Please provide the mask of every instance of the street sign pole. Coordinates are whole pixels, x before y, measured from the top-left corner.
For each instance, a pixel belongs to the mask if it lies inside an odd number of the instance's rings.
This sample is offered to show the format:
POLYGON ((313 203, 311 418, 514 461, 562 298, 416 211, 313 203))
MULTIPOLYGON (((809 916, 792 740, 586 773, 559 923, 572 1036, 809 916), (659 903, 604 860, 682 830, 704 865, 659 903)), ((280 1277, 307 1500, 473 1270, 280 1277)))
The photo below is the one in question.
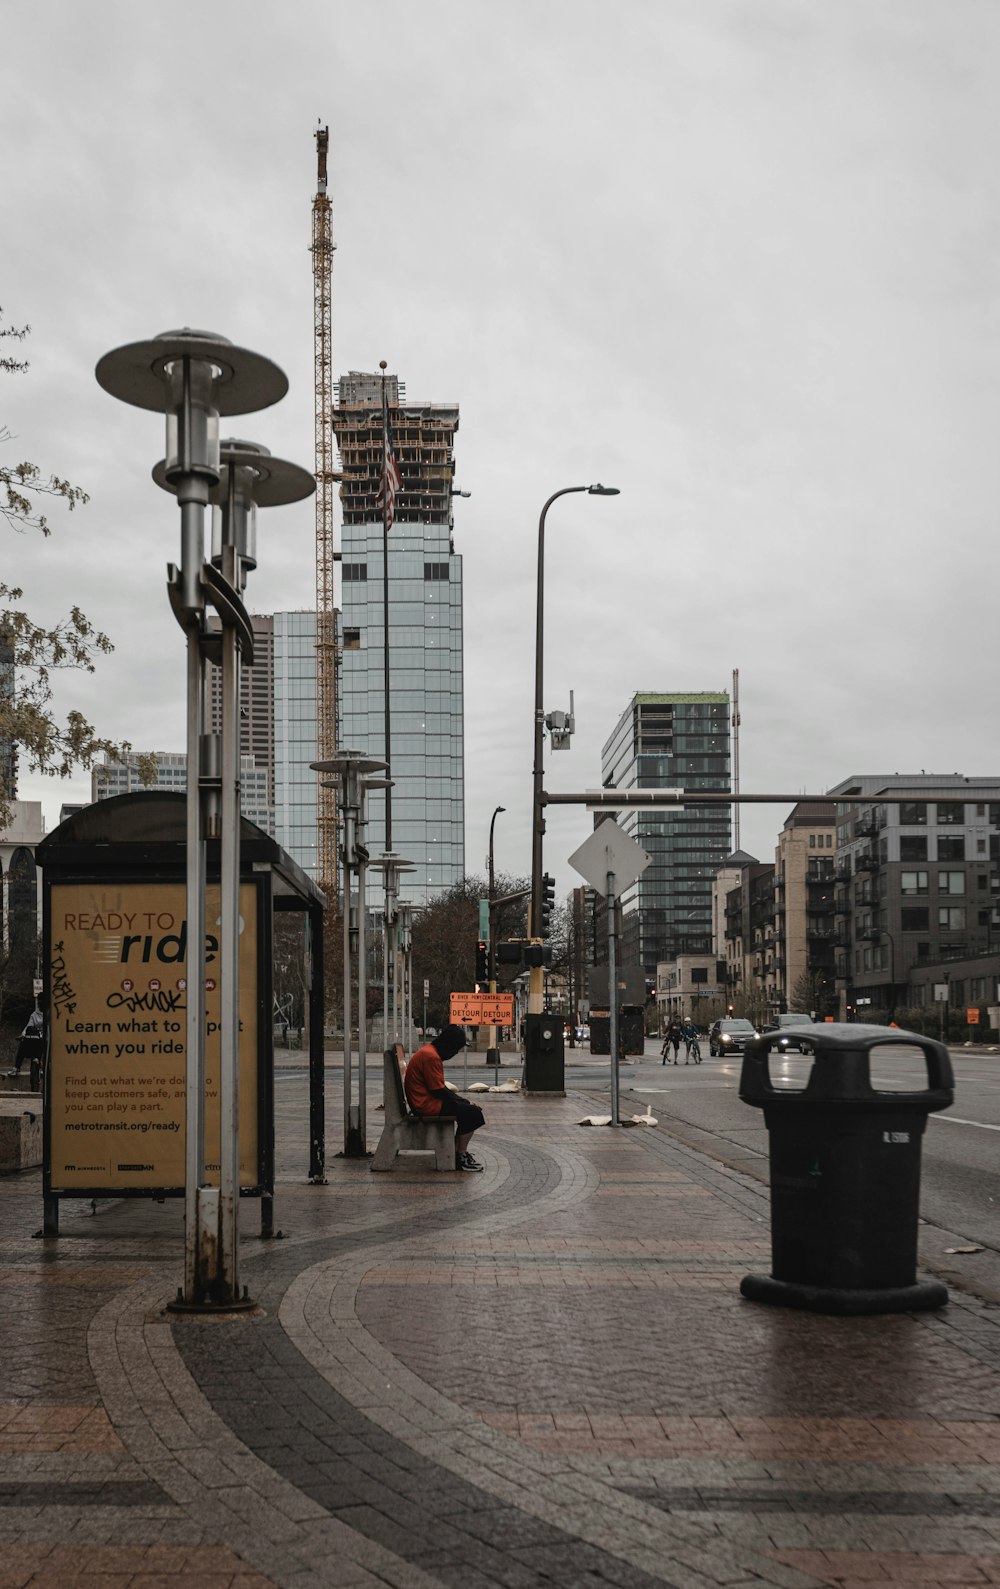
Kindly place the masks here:
POLYGON ((600 824, 569 858, 570 865, 598 892, 605 896, 608 931, 609 1021, 611 1057, 611 1126, 620 1125, 619 1098, 620 1083, 619 1066, 617 966, 616 961, 616 884, 626 888, 636 881, 649 863, 649 855, 612 820, 600 824))
POLYGON ((615 917, 615 873, 609 869, 606 879, 607 916, 608 928, 609 1017, 611 1059, 611 1125, 616 1126, 620 1125, 619 1104, 620 1080, 619 1068, 617 979, 615 917))

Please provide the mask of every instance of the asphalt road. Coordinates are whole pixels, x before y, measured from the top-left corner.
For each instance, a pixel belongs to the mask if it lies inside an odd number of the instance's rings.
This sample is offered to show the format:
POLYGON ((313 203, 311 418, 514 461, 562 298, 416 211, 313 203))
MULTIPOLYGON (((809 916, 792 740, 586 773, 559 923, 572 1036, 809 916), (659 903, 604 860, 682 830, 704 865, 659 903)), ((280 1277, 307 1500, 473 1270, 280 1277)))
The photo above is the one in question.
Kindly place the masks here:
MULTIPOLYGON (((965 1050, 952 1050, 956 1089, 952 1108, 929 1116, 923 1143, 921 1213, 921 1262, 951 1285, 1000 1304, 1000 1054, 971 1055, 965 1050), (981 1247, 977 1253, 949 1253, 948 1247, 981 1247)), ((660 1065, 659 1044, 649 1040, 645 1057, 628 1060, 620 1072, 620 1113, 642 1113, 650 1103, 662 1129, 720 1162, 766 1184, 768 1180, 768 1141, 761 1111, 739 1101, 740 1059, 706 1058, 701 1065, 660 1065)), ((567 1049, 567 1088, 600 1091, 610 1099, 610 1061, 567 1049)), ((919 1059, 879 1058, 874 1077, 887 1087, 925 1086, 927 1076, 919 1059)), ((793 1053, 783 1061, 790 1082, 803 1079, 809 1060, 793 1053)))

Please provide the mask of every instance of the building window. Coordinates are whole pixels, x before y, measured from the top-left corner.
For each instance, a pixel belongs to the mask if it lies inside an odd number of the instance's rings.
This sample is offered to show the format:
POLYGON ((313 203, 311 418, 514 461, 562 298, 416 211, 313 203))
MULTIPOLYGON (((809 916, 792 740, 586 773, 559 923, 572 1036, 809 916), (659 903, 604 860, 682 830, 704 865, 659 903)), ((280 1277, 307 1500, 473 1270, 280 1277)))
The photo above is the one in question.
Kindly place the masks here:
POLYGON ((901 925, 903 931, 929 931, 929 907, 911 907, 901 907, 901 925))
POLYGON ((937 860, 942 861, 965 860, 965 843, 964 836, 949 836, 939 835, 937 841, 937 860))
POLYGON ((966 922, 966 911, 964 906, 939 906, 938 911, 938 925, 942 930, 955 931, 964 929, 966 922))
POLYGON ((937 806, 937 822, 939 826, 950 825, 961 825, 964 821, 965 808, 963 802, 939 802, 937 806))
POLYGON ((342 568, 342 578, 344 582, 359 582, 367 580, 367 563, 343 563, 342 568))
POLYGON ((345 650, 356 650, 361 649, 361 633, 360 628, 345 628, 343 634, 343 645, 345 650))
POLYGON ((913 836, 907 835, 900 835, 900 861, 905 862, 927 861, 928 857, 928 847, 926 835, 913 836))
POLYGON ((448 563, 424 563, 424 580, 442 580, 447 581, 449 578, 449 567, 448 563))
POLYGON ((940 871, 938 875, 938 893, 944 895, 965 895, 965 873, 961 871, 940 871))
POLYGON ((929 873, 925 870, 919 871, 902 871, 900 875, 901 894, 905 896, 926 895, 929 890, 929 873))
POLYGON ((904 826, 927 825, 927 809, 926 805, 909 802, 902 802, 899 808, 900 818, 900 824, 904 826))

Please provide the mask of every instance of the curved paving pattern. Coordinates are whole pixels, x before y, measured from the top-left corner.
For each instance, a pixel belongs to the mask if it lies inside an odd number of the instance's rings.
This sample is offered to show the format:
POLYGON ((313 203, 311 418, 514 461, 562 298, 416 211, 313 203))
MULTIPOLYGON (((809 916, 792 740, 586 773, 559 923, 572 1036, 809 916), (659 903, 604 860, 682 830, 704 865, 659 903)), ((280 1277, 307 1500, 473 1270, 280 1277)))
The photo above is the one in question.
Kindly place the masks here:
MULTIPOLYGON (((172 1320, 161 1310, 179 1271, 178 1207, 130 1204, 67 1211, 61 1240, 43 1245, 26 1236, 37 1224, 37 1177, 8 1180, 0 1265, 7 1342, 0 1422, 0 1589, 75 1583, 148 1589, 166 1583, 212 1589, 345 1585, 674 1586, 832 1586, 1000 1583, 1000 1356, 996 1310, 966 1297, 936 1316, 833 1320, 753 1306, 738 1297, 739 1276, 767 1264, 767 1206, 764 1192, 659 1131, 582 1131, 580 1099, 499 1102, 481 1141, 487 1174, 457 1179, 420 1168, 371 1177, 361 1163, 332 1162, 328 1187, 282 1182, 276 1212, 287 1237, 265 1245, 251 1239, 257 1211, 248 1205, 242 1274, 260 1306, 249 1318, 172 1320)), ((280 1163, 294 1164, 308 1110, 302 1078, 282 1083, 280 1163)))

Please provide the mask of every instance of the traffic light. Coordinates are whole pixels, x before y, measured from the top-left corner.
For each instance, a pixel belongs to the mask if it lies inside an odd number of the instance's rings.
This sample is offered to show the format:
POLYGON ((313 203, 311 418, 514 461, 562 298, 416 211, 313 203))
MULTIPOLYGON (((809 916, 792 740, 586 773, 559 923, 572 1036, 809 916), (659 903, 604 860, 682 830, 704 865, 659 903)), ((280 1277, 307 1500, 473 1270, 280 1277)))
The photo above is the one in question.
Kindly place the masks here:
POLYGON ((548 874, 543 874, 541 892, 541 908, 540 937, 545 938, 550 937, 551 915, 554 906, 555 880, 548 874))
POLYGON ((489 980, 489 947, 486 941, 478 940, 476 950, 476 967, 475 978, 477 985, 477 991, 483 991, 479 984, 486 984, 489 980))
POLYGON ((734 1006, 730 1003, 727 1008, 728 1010, 728 1016, 732 1019, 734 1012, 734 1006))
POLYGON ((528 967, 541 967, 551 964, 552 956, 552 948, 550 944, 530 943, 525 946, 524 960, 528 967))

